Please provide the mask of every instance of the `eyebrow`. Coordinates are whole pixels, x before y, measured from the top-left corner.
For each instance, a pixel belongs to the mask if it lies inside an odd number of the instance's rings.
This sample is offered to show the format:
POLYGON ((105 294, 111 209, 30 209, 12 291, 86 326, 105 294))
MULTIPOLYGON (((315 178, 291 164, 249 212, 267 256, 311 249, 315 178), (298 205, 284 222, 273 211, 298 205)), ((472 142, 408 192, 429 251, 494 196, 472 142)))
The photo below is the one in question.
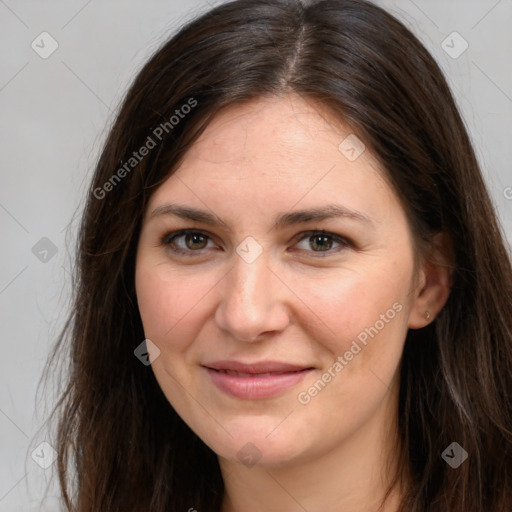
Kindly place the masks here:
MULTIPOLYGON (((361 212, 336 204, 329 204, 313 209, 307 209, 290 212, 285 212, 277 215, 274 219, 274 228, 283 228, 289 226, 332 218, 346 218, 364 223, 373 226, 373 223, 369 217, 361 212)), ((172 215, 184 219, 198 222, 213 226, 218 225, 224 226, 228 231, 232 231, 228 224, 221 219, 216 215, 205 211, 178 204, 164 204, 154 209, 149 216, 150 219, 160 215, 172 215)))

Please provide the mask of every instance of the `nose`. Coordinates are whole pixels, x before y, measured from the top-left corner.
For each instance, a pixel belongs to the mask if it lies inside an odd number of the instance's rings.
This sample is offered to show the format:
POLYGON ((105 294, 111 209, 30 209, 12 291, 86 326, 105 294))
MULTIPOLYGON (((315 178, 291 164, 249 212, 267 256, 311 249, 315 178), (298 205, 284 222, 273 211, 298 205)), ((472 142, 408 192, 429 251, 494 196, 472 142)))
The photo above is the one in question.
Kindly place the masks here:
POLYGON ((269 267, 264 253, 251 263, 247 263, 241 257, 236 257, 232 270, 225 276, 221 299, 215 313, 215 319, 219 328, 229 334, 232 338, 240 341, 249 342, 261 340, 264 335, 274 334, 283 331, 289 323, 289 313, 287 307, 287 295, 292 293, 275 274, 269 267))

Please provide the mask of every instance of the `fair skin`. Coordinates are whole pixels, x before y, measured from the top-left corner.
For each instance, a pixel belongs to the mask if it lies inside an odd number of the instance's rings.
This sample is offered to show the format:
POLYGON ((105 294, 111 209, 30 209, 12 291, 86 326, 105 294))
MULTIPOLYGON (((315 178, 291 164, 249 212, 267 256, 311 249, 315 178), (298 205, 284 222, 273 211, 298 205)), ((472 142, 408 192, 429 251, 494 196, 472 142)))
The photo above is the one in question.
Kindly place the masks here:
MULTIPOLYGON (((423 263, 415 269, 412 236, 405 211, 368 148, 352 162, 337 146, 353 131, 341 122, 333 122, 319 105, 295 96, 260 99, 229 107, 220 112, 184 157, 178 169, 152 195, 144 219, 137 252, 136 291, 145 334, 160 351, 151 366, 168 401, 188 425, 218 456, 226 488, 223 512, 285 512, 314 511, 375 512, 389 482, 393 465, 400 361, 407 330, 425 327, 442 308, 449 294, 449 276, 443 268, 423 263), (270 397, 235 397, 216 386, 205 364, 221 360, 251 363, 272 360, 308 368, 301 381, 270 397), (274 227, 277 215, 323 207, 330 204, 359 213, 274 227), (164 208, 171 203, 197 209, 221 219, 225 224, 179 218, 164 208), (200 231, 192 236, 164 237, 183 229, 200 231), (320 230, 342 236, 340 240, 307 232, 320 230), (327 372, 332 377, 315 393, 315 385, 327 372), (341 372, 332 369, 339 356, 344 359, 341 372), (360 348, 352 357, 348 353, 355 340, 360 348), (242 258, 244 252, 256 258, 242 258)), ((396 489, 386 503, 385 512, 395 512, 400 492, 396 489)))

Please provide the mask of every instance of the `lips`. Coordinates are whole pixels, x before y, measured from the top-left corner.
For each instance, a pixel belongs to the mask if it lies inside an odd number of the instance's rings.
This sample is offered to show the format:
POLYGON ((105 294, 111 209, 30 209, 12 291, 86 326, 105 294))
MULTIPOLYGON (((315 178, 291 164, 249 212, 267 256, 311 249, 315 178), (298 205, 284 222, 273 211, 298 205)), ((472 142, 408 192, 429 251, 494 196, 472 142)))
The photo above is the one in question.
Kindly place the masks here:
POLYGON ((272 361, 266 361, 250 363, 249 364, 236 361, 219 361, 202 365, 217 371, 228 372, 251 375, 262 374, 280 374, 305 370, 312 367, 291 364, 282 362, 272 361))
POLYGON ((313 368, 309 366, 305 366, 273 361, 267 361, 251 363, 244 363, 237 361, 219 361, 203 365, 213 382, 219 390, 226 394, 239 399, 262 399, 277 396, 299 383, 313 368))

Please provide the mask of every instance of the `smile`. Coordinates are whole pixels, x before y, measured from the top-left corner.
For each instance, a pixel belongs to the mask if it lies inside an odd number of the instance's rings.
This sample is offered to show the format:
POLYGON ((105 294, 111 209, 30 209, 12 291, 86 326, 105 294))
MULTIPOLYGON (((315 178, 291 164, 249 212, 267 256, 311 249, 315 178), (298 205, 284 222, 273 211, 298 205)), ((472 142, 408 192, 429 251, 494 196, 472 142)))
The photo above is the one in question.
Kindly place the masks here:
POLYGON ((208 374, 213 384, 223 393, 235 398, 249 400, 265 399, 278 396, 301 382, 314 368, 275 362, 266 362, 247 364, 231 361, 223 361, 202 366, 208 374))

